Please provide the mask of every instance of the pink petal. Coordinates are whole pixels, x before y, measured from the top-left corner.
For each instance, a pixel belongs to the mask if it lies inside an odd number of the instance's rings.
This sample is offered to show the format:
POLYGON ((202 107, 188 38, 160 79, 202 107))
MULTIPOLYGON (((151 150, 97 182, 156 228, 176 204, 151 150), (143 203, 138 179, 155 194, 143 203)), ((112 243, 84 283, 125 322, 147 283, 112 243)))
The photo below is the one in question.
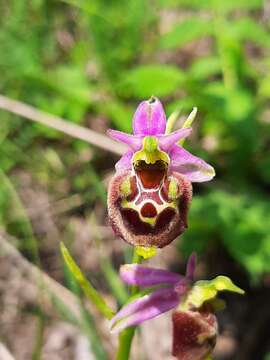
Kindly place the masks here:
POLYGON ((153 135, 164 134, 166 129, 166 116, 164 112, 163 107, 160 101, 157 98, 153 97, 148 100, 149 101, 144 101, 140 103, 134 115, 133 120, 133 131, 135 135, 153 135))
POLYGON ((194 277, 195 267, 196 269, 197 256, 195 252, 193 252, 190 256, 188 260, 187 266, 186 269, 186 278, 187 278, 191 281, 192 281, 194 277))
POLYGON ((159 145, 162 151, 167 151, 175 144, 181 139, 185 138, 190 135, 191 131, 192 133, 192 128, 184 128, 186 129, 181 129, 171 133, 172 134, 165 135, 158 137, 159 141, 159 145))
POLYGON ((120 159, 115 165, 116 171, 120 171, 129 170, 132 168, 132 157, 134 153, 132 150, 128 150, 120 159))
POLYGON ((120 275, 123 281, 130 285, 136 285, 142 287, 148 287, 156 285, 167 284, 171 284, 173 285, 186 278, 180 275, 166 270, 160 269, 148 268, 140 265, 134 264, 127 264, 120 267, 120 275))
POLYGON ((136 136, 119 131, 118 131, 110 129, 107 132, 108 135, 115 140, 126 144, 135 151, 137 151, 141 148, 142 144, 142 137, 140 136, 136 136))
POLYGON ((128 304, 121 309, 114 317, 111 321, 111 329, 118 332, 127 327, 137 325, 145 321, 155 317, 177 306, 180 300, 178 294, 171 288, 167 289, 163 288, 165 289, 160 289, 150 294, 145 295, 142 297, 128 304))
POLYGON ((208 164, 203 160, 193 155, 186 150, 179 146, 174 145, 171 150, 169 154, 171 160, 170 169, 179 173, 186 176, 191 182, 202 182, 211 180, 215 175, 215 171, 213 167, 208 164))

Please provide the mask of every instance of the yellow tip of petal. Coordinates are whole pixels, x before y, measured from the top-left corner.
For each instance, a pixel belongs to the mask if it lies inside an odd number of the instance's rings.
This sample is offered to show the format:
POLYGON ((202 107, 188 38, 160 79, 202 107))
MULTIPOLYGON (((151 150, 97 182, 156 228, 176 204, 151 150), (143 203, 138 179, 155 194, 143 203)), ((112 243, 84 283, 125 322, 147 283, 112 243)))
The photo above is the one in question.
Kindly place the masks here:
MULTIPOLYGON (((197 112, 197 107, 194 107, 192 111, 189 115, 188 117, 183 124, 182 129, 186 128, 191 127, 192 124, 196 116, 197 112)), ((185 139, 181 139, 178 144, 182 146, 184 143, 185 139)))
POLYGON ((213 281, 215 288, 219 291, 229 291, 238 293, 243 295, 245 292, 245 291, 234 284, 231 280, 231 279, 225 276, 217 276, 213 281))

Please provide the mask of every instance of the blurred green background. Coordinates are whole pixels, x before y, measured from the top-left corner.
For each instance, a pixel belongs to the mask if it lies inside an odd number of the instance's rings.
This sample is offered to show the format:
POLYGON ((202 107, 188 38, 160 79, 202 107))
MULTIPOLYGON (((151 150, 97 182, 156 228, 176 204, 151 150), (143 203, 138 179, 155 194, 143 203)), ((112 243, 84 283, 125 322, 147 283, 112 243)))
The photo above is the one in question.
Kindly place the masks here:
MULTIPOLYGON (((104 134, 109 127, 130 132, 132 114, 139 102, 153 95, 158 96, 164 104, 167 115, 176 110, 180 110, 180 123, 196 105, 198 112, 192 137, 184 144, 188 149, 214 166, 218 175, 211 183, 194 185, 194 197, 189 216, 189 228, 185 235, 170 246, 180 252, 163 259, 166 265, 180 271, 177 259, 184 261, 193 249, 201 255, 201 272, 204 277, 221 273, 231 276, 236 283, 248 291, 244 299, 229 298, 227 313, 221 319, 221 330, 225 342, 216 359, 266 359, 270 352, 269 327, 270 275, 270 154, 270 6, 268 1, 256 0, 94 0, 90 1, 76 0, 0 0, 0 93, 77 124, 104 134)), ((121 299, 122 289, 116 277, 115 268, 128 257, 127 246, 114 238, 106 226, 105 190, 117 156, 94 147, 84 142, 0 109, 0 225, 5 232, 17 239, 16 245, 29 261, 36 263, 54 278, 65 283, 59 252, 58 241, 63 240, 69 243, 84 271, 94 271, 95 285, 99 287, 99 276, 105 276, 110 284, 101 289, 107 294, 109 287, 121 299), (102 241, 112 262, 94 259, 102 241), (97 229, 93 235, 93 221, 97 229)), ((1 331, 1 337, 17 355, 17 359, 44 358, 42 337, 46 333, 47 319, 40 309, 35 308, 33 317, 42 322, 41 341, 34 341, 25 357, 19 355, 9 332, 1 331)), ((95 359, 111 358, 110 350, 101 350, 100 339, 91 335, 90 343, 95 344, 95 359)), ((8 283, 4 281, 0 294, 0 299, 10 290, 8 283)), ((88 323, 90 333, 94 327, 91 318, 88 323)), ((71 355, 61 356, 66 359, 76 359, 71 355)), ((4 301, 2 311, 7 311, 4 301)))

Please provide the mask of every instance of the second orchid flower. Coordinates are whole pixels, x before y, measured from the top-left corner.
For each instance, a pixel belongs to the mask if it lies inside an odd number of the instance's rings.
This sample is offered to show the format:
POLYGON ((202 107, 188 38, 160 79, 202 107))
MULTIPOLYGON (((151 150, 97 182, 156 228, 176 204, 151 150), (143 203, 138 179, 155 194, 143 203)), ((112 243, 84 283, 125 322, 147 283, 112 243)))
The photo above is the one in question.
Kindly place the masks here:
POLYGON ((136 285, 145 290, 145 294, 129 303, 125 306, 115 315, 111 321, 111 325, 112 331, 120 331, 127 327, 137 325, 173 309, 172 319, 173 327, 173 334, 172 354, 179 359, 184 360, 203 360, 211 353, 215 345, 218 330, 218 326, 215 312, 224 307, 224 302, 217 298, 219 291, 229 291, 244 294, 244 291, 235 285, 228 277, 222 276, 218 276, 212 280, 203 280, 194 282, 194 274, 196 262, 196 257, 194 253, 189 259, 185 276, 170 272, 166 270, 150 268, 135 264, 122 265, 120 275, 123 281, 130 285, 136 285))

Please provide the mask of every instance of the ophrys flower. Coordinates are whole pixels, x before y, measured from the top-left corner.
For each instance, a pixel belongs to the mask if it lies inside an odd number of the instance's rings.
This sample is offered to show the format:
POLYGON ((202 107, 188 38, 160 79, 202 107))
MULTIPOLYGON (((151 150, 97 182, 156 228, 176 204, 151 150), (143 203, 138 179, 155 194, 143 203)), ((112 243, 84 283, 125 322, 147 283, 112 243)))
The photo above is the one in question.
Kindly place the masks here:
POLYGON ((215 345, 218 330, 218 326, 215 312, 224 306, 224 302, 217 298, 219 291, 229 291, 241 294, 245 292, 235 285, 228 277, 222 276, 218 276, 212 280, 202 280, 195 282, 193 278, 195 269, 196 257, 194 253, 189 259, 185 276, 170 272, 165 270, 150 268, 135 264, 123 265, 120 270, 120 275, 123 281, 130 285, 136 285, 143 289, 144 294, 137 298, 123 307, 114 317, 111 321, 111 327, 113 331, 120 331, 127 327, 140 324, 145 321, 153 318, 174 308, 172 318, 173 326, 173 342, 172 351, 173 355, 182 360, 202 360, 211 353, 215 345))
POLYGON ((189 136, 192 130, 191 128, 183 128, 166 135, 166 117, 161 103, 157 98, 153 97, 147 101, 143 101, 138 107, 133 118, 133 135, 113 130, 108 131, 109 136, 128 145, 129 149, 116 164, 116 174, 110 184, 108 194, 108 202, 109 218, 115 233, 132 245, 163 247, 172 241, 179 235, 183 233, 187 226, 187 214, 192 195, 192 189, 191 182, 201 182, 211 180, 215 174, 213 167, 201 159, 191 154, 179 145, 179 141, 189 136))

